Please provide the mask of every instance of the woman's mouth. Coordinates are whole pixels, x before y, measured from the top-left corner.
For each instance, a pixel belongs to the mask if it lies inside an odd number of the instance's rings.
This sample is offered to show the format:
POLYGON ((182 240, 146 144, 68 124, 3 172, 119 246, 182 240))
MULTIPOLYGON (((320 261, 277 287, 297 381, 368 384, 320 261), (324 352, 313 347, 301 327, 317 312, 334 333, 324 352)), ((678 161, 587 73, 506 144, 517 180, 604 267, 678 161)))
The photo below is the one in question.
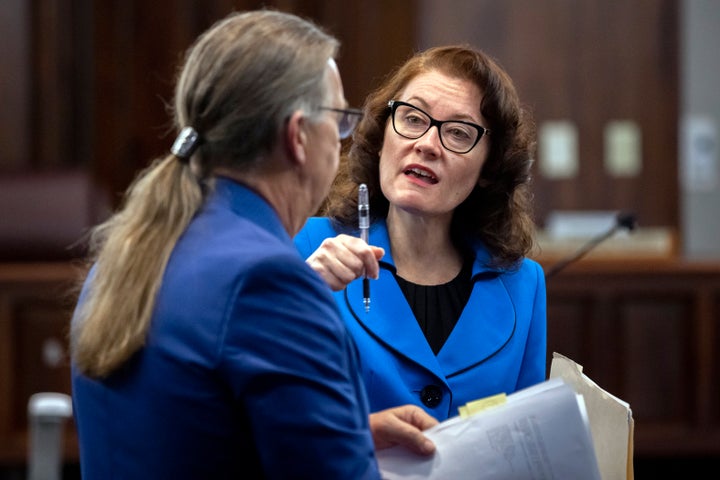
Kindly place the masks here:
POLYGON ((407 175, 412 176, 419 179, 424 182, 430 184, 434 184, 438 183, 437 178, 429 172, 425 170, 418 168, 410 168, 406 170, 405 169, 404 174, 407 175))

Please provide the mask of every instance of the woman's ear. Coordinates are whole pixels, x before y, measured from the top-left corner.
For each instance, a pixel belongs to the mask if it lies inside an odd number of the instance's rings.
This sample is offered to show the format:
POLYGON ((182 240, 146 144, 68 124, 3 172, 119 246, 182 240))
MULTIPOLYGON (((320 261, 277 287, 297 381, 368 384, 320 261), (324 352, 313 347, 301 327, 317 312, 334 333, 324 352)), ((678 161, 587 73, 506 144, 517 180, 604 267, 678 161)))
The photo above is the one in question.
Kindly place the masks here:
POLYGON ((308 138, 305 130, 307 119, 302 110, 295 110, 288 119, 284 131, 284 143, 287 155, 292 163, 304 164, 307 160, 307 142, 308 138))

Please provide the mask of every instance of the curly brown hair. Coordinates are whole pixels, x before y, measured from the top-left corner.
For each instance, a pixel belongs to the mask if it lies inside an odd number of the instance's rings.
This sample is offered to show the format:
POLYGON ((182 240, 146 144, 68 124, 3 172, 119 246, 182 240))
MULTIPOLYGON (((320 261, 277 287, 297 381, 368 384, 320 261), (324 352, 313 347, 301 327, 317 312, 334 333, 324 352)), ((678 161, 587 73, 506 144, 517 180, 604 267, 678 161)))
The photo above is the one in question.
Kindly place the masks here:
POLYGON ((459 245, 478 240, 488 248, 493 258, 493 264, 503 267, 513 266, 534 248, 535 225, 532 216, 531 193, 530 189, 531 169, 536 142, 534 121, 526 108, 521 104, 512 80, 499 64, 483 52, 466 45, 452 45, 431 48, 415 54, 389 74, 381 85, 367 97, 364 107, 364 115, 353 136, 353 141, 343 156, 338 174, 321 214, 331 217, 340 230, 347 230, 357 225, 357 188, 362 182, 369 186, 371 221, 387 217, 389 202, 382 194, 379 182, 379 155, 384 139, 384 130, 390 114, 388 102, 396 97, 414 77, 430 71, 435 71, 474 82, 484 94, 479 111, 489 123, 491 147, 478 183, 469 196, 456 208, 451 226, 453 239, 459 245))

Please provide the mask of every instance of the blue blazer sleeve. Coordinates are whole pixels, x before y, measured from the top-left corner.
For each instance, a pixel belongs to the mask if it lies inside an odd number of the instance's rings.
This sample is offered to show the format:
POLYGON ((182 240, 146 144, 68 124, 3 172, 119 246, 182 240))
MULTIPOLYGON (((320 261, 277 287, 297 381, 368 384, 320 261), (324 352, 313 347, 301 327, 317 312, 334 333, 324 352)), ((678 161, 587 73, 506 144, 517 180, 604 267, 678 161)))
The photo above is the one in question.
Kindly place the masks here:
POLYGON ((231 317, 243 320, 229 322, 226 336, 221 347, 221 370, 233 386, 235 396, 245 405, 255 436, 256 445, 269 478, 289 478, 298 473, 286 469, 305 464, 304 478, 376 478, 377 473, 369 431, 368 410, 364 388, 360 379, 355 346, 339 316, 327 286, 296 254, 282 258, 270 258, 251 267, 237 287, 231 317), (317 452, 317 459, 307 458, 308 452, 317 452))

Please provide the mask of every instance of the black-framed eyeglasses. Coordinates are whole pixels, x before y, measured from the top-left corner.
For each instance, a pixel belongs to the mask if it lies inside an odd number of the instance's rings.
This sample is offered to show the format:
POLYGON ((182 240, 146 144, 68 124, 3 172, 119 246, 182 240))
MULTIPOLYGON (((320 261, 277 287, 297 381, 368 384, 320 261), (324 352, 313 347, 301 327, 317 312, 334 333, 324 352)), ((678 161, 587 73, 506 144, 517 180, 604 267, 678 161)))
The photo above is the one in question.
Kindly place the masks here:
POLYGON ((482 137, 490 134, 490 130, 474 123, 458 120, 452 120, 440 121, 433 118, 427 113, 419 108, 406 102, 392 100, 387 103, 391 111, 393 129, 398 135, 410 139, 419 139, 435 125, 438 129, 440 141, 444 148, 455 153, 464 154, 472 150, 482 137))
POLYGON ((349 137, 363 115, 363 111, 359 109, 349 108, 318 107, 321 110, 326 110, 338 113, 338 130, 340 139, 345 139, 349 137))

